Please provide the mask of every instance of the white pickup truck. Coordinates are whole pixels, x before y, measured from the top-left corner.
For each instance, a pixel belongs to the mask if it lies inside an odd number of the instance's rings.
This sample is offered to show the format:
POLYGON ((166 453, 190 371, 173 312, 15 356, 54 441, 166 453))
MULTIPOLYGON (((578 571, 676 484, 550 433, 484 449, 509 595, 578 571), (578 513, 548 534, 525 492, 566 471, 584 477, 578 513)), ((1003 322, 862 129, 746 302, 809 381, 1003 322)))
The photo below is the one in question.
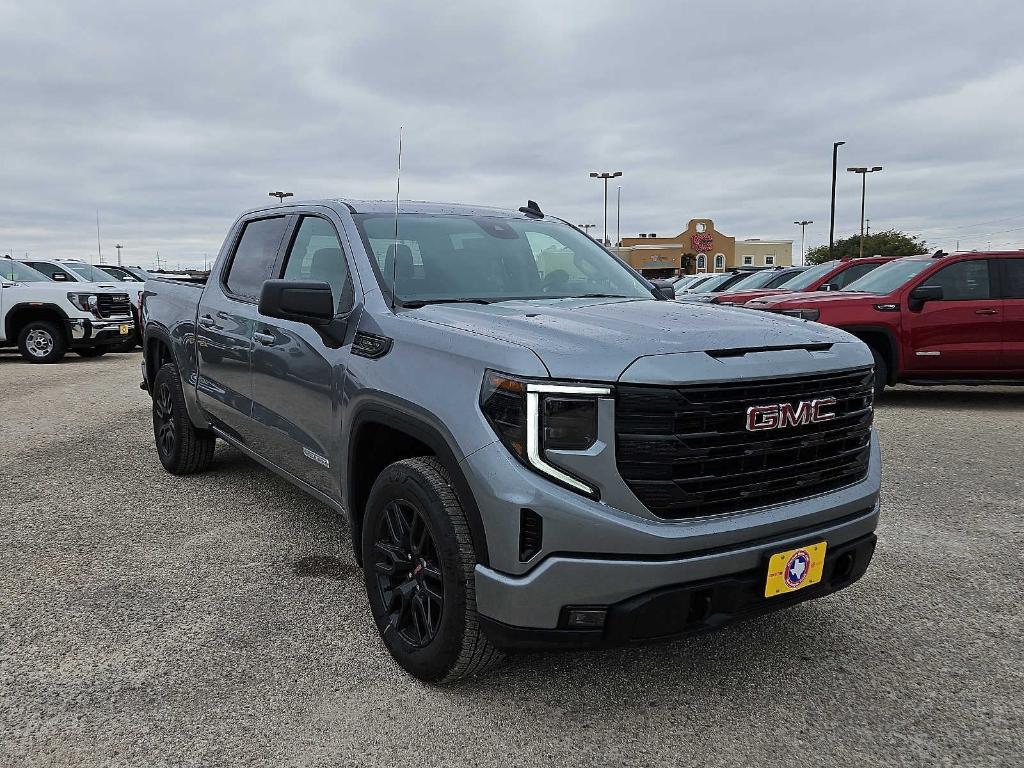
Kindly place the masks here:
POLYGON ((122 345, 136 333, 129 294, 121 290, 83 282, 59 283, 21 262, 9 259, 0 259, 0 347, 16 346, 27 361, 35 363, 55 363, 62 359, 69 348, 84 357, 98 357, 114 346, 122 345))

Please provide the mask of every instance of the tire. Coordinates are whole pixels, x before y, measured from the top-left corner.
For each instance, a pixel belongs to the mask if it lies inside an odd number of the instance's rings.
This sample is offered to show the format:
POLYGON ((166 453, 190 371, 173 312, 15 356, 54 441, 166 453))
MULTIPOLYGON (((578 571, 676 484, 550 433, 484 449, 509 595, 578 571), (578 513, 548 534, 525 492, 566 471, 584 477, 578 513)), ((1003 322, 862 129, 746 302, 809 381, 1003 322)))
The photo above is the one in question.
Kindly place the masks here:
POLYGON ((198 473, 208 468, 213 458, 216 441, 215 435, 210 431, 198 429, 193 425, 187 412, 178 369, 174 363, 165 363, 158 371, 153 384, 153 423, 155 440, 160 461, 166 470, 172 474, 179 475, 198 473))
POLYGON ((62 330, 56 322, 45 320, 35 320, 28 323, 23 327, 18 336, 18 348, 23 358, 30 362, 46 364, 59 362, 65 355, 67 348, 67 343, 62 330))
POLYGON ((889 377, 889 367, 883 355, 873 347, 870 348, 874 359, 874 397, 877 398, 882 395, 888 383, 889 377))
POLYGON ((109 349, 105 347, 84 347, 74 350, 78 355, 84 358, 95 358, 103 356, 109 349))
POLYGON ((361 528, 365 583, 371 611, 382 640, 393 658, 406 671, 423 682, 448 684, 486 671, 504 658, 481 631, 476 607, 474 569, 477 561, 465 513, 442 464, 434 457, 419 457, 392 463, 378 476, 370 492, 361 528))

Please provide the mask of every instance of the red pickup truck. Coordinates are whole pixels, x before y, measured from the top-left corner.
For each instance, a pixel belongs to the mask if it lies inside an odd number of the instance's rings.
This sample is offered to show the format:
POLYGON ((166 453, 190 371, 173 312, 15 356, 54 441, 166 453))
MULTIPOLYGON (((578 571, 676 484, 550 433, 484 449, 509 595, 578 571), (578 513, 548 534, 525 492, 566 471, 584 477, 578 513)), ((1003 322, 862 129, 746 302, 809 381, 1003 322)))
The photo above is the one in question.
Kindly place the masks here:
POLYGON ((891 261, 893 257, 875 256, 841 261, 828 261, 810 268, 792 277, 779 287, 773 288, 746 289, 722 293, 712 299, 712 303, 735 306, 768 296, 774 296, 796 292, 808 292, 822 290, 839 290, 862 277, 880 265, 891 261))
POLYGON ((793 294, 763 298, 744 305, 836 326, 862 339, 872 348, 876 370, 876 393, 896 382, 916 384, 1024 384, 1024 251, 998 251, 904 257, 885 264, 840 291, 793 294))

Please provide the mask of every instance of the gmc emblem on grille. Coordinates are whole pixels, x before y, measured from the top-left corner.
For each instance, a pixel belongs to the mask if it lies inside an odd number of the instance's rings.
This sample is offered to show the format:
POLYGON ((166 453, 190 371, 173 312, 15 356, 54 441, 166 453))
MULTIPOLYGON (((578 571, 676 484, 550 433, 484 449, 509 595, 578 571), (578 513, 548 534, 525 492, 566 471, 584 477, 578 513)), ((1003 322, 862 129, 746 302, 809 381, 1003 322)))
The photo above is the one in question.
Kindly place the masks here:
POLYGON ((838 402, 834 396, 806 401, 800 401, 795 407, 788 403, 754 406, 749 407, 746 412, 746 430, 751 431, 772 430, 828 421, 836 418, 835 412, 831 408, 838 402))

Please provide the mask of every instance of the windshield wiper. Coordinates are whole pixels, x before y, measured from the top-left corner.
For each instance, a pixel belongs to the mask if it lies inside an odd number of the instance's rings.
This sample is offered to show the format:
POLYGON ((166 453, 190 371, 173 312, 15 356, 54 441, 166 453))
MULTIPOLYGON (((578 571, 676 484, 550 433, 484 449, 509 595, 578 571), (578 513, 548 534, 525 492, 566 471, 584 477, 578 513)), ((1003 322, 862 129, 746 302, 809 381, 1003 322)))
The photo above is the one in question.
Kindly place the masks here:
POLYGON ((405 301, 401 301, 401 305, 406 308, 419 308, 427 305, 436 304, 470 303, 486 305, 492 303, 491 300, 480 298, 439 298, 435 299, 428 299, 405 301))
POLYGON ((579 295, 560 297, 558 298, 640 298, 638 297, 615 294, 595 293, 588 293, 579 295))

